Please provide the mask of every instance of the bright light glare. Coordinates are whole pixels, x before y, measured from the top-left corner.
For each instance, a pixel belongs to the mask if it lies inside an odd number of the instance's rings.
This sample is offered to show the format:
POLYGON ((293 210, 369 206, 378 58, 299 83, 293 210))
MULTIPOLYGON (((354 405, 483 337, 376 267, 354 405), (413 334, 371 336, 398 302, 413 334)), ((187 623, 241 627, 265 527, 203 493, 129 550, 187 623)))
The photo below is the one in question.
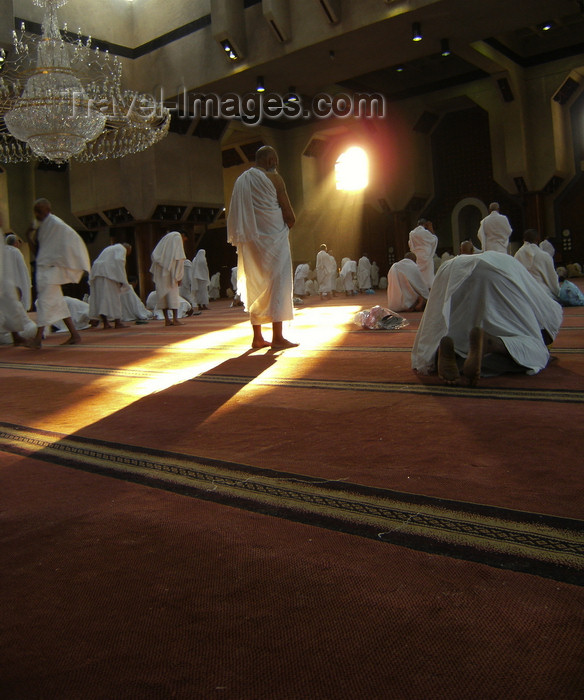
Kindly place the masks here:
POLYGON ((336 189, 344 191, 358 191, 367 187, 369 179, 369 167, 367 154, 361 147, 351 147, 340 156, 335 165, 336 189))
POLYGON ((70 405, 61 410, 51 414, 51 420, 63 426, 63 431, 76 431, 127 407, 144 397, 162 391, 200 376, 225 361, 225 357, 233 356, 233 348, 222 348, 227 344, 244 344, 247 348, 249 341, 249 320, 222 330, 210 332, 165 346, 142 360, 119 368, 128 372, 134 370, 138 373, 136 377, 109 375, 100 377, 86 385, 76 393, 73 410, 70 405), (96 397, 108 394, 107 402, 96 401, 96 397), (140 376, 142 369, 148 377, 140 376))

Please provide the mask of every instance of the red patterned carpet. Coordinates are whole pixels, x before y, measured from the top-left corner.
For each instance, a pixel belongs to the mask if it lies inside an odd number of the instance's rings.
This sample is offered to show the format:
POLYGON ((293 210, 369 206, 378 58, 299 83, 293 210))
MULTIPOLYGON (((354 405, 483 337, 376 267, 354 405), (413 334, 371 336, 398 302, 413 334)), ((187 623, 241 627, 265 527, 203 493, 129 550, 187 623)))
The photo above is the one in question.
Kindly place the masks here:
POLYGON ((550 367, 536 377, 514 375, 484 380, 475 388, 442 386, 436 377, 419 377, 410 370, 410 351, 420 314, 406 314, 411 325, 399 331, 363 331, 351 322, 356 310, 385 300, 378 295, 303 304, 290 331, 300 347, 282 352, 249 351, 249 326, 242 311, 221 300, 177 329, 155 322, 122 330, 84 330, 82 346, 60 347, 61 336, 50 337, 41 351, 0 347, 0 372, 5 398, 0 414, 2 600, 0 694, 8 698, 469 698, 578 698, 584 683, 583 633, 584 507, 580 459, 584 369, 584 308, 567 309, 550 367))

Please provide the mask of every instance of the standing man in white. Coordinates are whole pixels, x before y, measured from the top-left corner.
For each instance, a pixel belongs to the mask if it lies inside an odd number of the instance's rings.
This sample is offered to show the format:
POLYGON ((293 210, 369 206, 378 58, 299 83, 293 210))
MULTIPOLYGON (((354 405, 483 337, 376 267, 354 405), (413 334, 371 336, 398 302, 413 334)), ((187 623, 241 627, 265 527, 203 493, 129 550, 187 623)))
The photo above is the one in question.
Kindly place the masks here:
POLYGON ((237 288, 246 309, 249 313, 253 331, 252 348, 261 348, 270 346, 275 349, 289 348, 298 345, 283 337, 283 322, 293 320, 293 303, 292 298, 293 282, 289 230, 295 224, 295 216, 289 200, 284 181, 277 172, 278 158, 276 150, 269 146, 264 146, 257 150, 255 164, 236 179, 230 204, 227 225, 229 242, 238 248, 238 273, 237 288), (271 344, 262 337, 262 323, 271 323, 273 332, 271 344))
POLYGON ((210 279, 208 266, 206 258, 206 250, 200 249, 193 259, 191 269, 191 285, 192 295, 194 299, 193 303, 197 305, 199 310, 208 310, 209 298, 209 291, 210 279))
POLYGON ((409 234, 409 249, 416 257, 416 264, 417 264, 423 279, 429 290, 433 284, 434 276, 434 257, 439 239, 435 236, 432 222, 424 218, 419 218, 417 225, 409 234))
POLYGON ((357 263, 357 282, 359 291, 364 292, 372 288, 371 275, 371 263, 366 253, 364 253, 359 259, 357 263))
POLYGON ((481 244, 483 251, 493 251, 507 254, 509 240, 512 230, 508 218, 499 212, 499 205, 496 201, 489 205, 489 215, 481 221, 478 232, 478 238, 481 244))

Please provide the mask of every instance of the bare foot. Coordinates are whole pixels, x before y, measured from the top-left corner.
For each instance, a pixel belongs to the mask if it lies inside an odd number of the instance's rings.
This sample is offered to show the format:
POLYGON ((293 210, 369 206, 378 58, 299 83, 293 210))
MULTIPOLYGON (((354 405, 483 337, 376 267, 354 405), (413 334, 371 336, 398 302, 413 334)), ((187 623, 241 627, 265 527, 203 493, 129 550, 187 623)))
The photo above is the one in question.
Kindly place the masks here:
POLYGON ((186 324, 178 320, 174 320, 171 325, 177 326, 181 326, 186 325, 186 324))
POLYGON ((107 330, 112 328, 112 326, 108 323, 104 323, 103 326, 103 330, 107 330))
POLYGON ((271 345, 272 349, 284 349, 296 347, 300 344, 294 343, 284 338, 278 339, 272 342, 271 345))
POLYGON ((36 338, 32 338, 24 341, 24 345, 28 348, 37 350, 42 348, 41 347, 42 341, 36 338))
POLYGON ((480 378, 482 359, 483 355, 484 333, 483 329, 479 327, 473 327, 469 335, 469 351, 463 366, 462 372, 469 382, 470 386, 476 386, 480 378))
POLYGON ((438 356, 437 369, 439 377, 448 385, 455 385, 459 383, 460 379, 460 374, 456 360, 453 341, 450 337, 445 336, 441 339, 438 351, 438 356))
POLYGON ((259 340, 254 340, 252 343, 251 347, 254 349, 259 349, 272 346, 271 345, 268 341, 267 341, 263 339, 259 340))
POLYGON ((165 320, 165 321, 164 325, 167 326, 171 326, 173 325, 172 321, 168 320, 165 320))
POLYGON ((129 328, 129 325, 126 324, 122 322, 115 322, 115 328, 129 328))
POLYGON ((61 344, 62 345, 73 345, 80 344, 81 342, 81 336, 77 335, 73 336, 72 336, 61 344))

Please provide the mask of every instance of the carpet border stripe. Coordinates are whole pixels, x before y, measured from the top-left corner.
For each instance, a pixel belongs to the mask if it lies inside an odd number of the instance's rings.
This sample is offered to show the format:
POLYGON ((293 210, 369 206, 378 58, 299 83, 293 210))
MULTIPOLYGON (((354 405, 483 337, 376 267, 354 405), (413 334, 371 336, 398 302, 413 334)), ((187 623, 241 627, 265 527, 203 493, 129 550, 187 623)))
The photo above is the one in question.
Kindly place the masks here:
MULTIPOLYGON (((238 385, 248 385, 251 381, 256 386, 298 389, 309 389, 400 394, 441 396, 455 398, 465 398, 563 403, 584 403, 584 391, 576 390, 520 389, 489 387, 475 387, 383 382, 340 380, 327 380, 292 378, 259 378, 255 376, 239 375, 229 375, 206 373, 185 381, 238 385)), ((173 370, 123 369, 100 367, 74 366, 0 362, 0 369, 39 372, 80 374, 96 376, 131 378, 153 378, 165 374, 173 375, 173 370)))
POLYGON ((547 577, 584 586, 584 521, 515 511, 367 487, 352 483, 319 480, 311 477, 216 460, 203 459, 185 454, 154 450, 4 423, 0 423, 0 449, 69 467, 157 487, 190 496, 353 534, 374 538, 378 541, 547 577))

